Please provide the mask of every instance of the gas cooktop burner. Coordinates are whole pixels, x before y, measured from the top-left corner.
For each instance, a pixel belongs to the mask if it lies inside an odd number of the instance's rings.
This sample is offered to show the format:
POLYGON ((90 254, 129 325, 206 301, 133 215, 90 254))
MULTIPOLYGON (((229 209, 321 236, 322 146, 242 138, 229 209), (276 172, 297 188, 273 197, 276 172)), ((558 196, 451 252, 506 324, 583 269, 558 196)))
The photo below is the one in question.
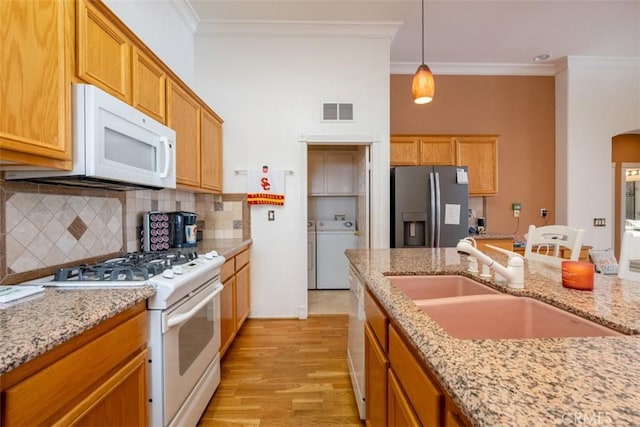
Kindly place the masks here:
POLYGON ((175 266, 187 263, 199 257, 196 251, 180 252, 157 252, 135 253, 126 253, 119 257, 91 265, 85 264, 58 269, 54 274, 53 281, 143 281, 175 266))

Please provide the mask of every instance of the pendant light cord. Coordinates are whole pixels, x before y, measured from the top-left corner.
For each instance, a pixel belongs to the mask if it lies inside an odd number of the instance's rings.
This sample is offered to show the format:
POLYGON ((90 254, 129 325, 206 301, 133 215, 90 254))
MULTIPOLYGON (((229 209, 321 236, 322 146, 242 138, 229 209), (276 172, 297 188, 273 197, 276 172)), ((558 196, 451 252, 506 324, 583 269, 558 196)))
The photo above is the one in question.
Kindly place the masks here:
POLYGON ((422 52, 422 63, 424 66, 424 0, 422 0, 422 12, 421 17, 422 19, 421 24, 422 36, 421 40, 422 52))

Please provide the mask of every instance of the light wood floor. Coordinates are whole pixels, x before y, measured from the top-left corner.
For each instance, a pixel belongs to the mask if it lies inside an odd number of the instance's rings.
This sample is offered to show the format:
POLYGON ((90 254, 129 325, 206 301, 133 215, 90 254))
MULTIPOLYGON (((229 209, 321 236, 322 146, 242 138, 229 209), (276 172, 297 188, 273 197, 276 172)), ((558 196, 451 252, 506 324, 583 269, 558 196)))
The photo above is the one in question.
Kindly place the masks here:
POLYGON ((198 425, 202 427, 213 426, 345 426, 360 427, 364 425, 359 419, 347 366, 346 355, 348 315, 316 315, 304 320, 272 320, 248 319, 237 336, 221 363, 222 378, 221 383, 198 425))

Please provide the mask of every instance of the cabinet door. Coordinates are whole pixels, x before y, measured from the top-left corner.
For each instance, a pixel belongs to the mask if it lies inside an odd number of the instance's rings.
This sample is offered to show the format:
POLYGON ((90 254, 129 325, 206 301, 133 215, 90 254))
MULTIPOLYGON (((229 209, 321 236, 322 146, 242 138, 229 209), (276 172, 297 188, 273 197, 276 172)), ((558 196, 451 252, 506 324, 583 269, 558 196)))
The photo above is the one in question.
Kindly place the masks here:
POLYGON ((87 82, 92 83, 115 96, 130 104, 131 100, 131 44, 124 34, 110 22, 87 0, 77 2, 78 11, 77 16, 78 21, 77 30, 77 57, 78 77, 87 82))
POLYGON ((325 180, 324 176, 325 170, 325 156, 321 153, 309 153, 308 158, 308 193, 312 195, 322 195, 326 193, 325 186, 325 180))
POLYGON ((168 98, 167 125, 176 131, 177 156, 176 161, 177 183, 194 187, 200 187, 200 176, 201 168, 200 161, 201 157, 200 146, 200 107, 197 101, 188 93, 173 82, 169 80, 168 87, 168 98))
MULTIPOLYGON (((134 422, 120 423, 109 423, 102 421, 103 425, 145 425, 138 422, 146 416, 146 402, 139 408, 140 398, 146 401, 146 392, 144 376, 145 351, 147 336, 147 314, 142 305, 135 308, 141 312, 111 329, 96 336, 78 348, 53 362, 48 362, 46 366, 12 386, 3 392, 3 426, 9 427, 14 426, 51 425, 59 422, 59 425, 70 425, 72 421, 84 416, 92 407, 103 404, 114 412, 124 412, 129 421, 135 418, 134 422), (128 402, 121 400, 126 394, 128 402)), ((66 342, 67 347, 75 344, 66 342)), ((92 425, 101 423, 88 423, 92 425)))
POLYGON ((241 269, 236 272, 236 307, 237 325, 236 329, 239 330, 249 314, 250 310, 250 271, 249 264, 245 264, 241 269))
POLYGON ((201 186, 216 193, 222 193, 222 123, 212 114, 203 108, 202 110, 201 135, 201 165, 202 171, 201 186))
POLYGON ((415 358, 394 327, 390 324, 389 331, 389 359, 391 366, 416 414, 423 425, 443 425, 442 421, 444 413, 444 395, 429 377, 423 369, 417 359, 415 358))
POLYGON ((420 138, 420 152, 419 165, 456 165, 455 160, 454 139, 449 136, 429 136, 420 138))
POLYGON ((355 194, 355 174, 354 157, 352 153, 326 153, 325 158, 325 171, 326 193, 329 195, 351 195, 355 194))
POLYGON ((392 136, 390 139, 390 166, 415 165, 419 165, 419 148, 420 150, 419 142, 419 138, 415 136, 392 136))
POLYGON ((90 396, 74 408, 64 417, 58 421, 59 425, 116 426, 142 426, 147 424, 147 407, 146 378, 145 369, 147 361, 147 353, 145 349, 126 365, 103 383, 96 393, 90 396))
POLYGON ((134 49, 133 66, 133 106, 162 123, 166 123, 166 75, 160 67, 142 52, 138 49, 134 49))
POLYGON ((220 294, 221 331, 221 350, 220 348, 221 358, 225 354, 235 336, 236 329, 234 297, 235 289, 235 277, 232 276, 231 278, 223 283, 223 289, 220 294))
POLYGON ((71 168, 71 144, 70 133, 71 117, 70 64, 74 49, 70 40, 65 43, 66 28, 71 28, 74 10, 72 1, 33 1, 0 1, 0 67, 2 74, 0 88, 0 161, 67 169, 71 168))
POLYGON ((497 146, 498 138, 494 136, 467 136, 463 137, 456 137, 456 165, 461 166, 468 166, 469 182, 469 195, 494 195, 498 193, 498 182, 497 146))
POLYGON ((396 426, 419 427, 421 424, 417 417, 404 393, 400 384, 392 369, 388 370, 388 426, 396 426))
POLYGON ((366 420, 367 426, 376 427, 380 427, 387 426, 387 373, 389 366, 389 362, 384 351, 379 344, 368 322, 365 325, 365 385, 366 407, 366 420))

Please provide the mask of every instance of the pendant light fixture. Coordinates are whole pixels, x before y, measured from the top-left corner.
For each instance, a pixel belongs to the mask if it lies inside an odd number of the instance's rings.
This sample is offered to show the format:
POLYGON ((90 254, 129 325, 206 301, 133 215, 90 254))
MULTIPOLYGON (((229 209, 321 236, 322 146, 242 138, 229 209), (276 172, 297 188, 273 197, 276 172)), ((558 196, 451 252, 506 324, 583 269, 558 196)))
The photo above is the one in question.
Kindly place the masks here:
POLYGON ((435 84, 433 75, 430 69, 424 62, 424 0, 422 0, 422 59, 422 63, 418 68, 413 78, 412 85, 412 93, 415 104, 423 104, 431 102, 433 99, 435 88, 435 84))

